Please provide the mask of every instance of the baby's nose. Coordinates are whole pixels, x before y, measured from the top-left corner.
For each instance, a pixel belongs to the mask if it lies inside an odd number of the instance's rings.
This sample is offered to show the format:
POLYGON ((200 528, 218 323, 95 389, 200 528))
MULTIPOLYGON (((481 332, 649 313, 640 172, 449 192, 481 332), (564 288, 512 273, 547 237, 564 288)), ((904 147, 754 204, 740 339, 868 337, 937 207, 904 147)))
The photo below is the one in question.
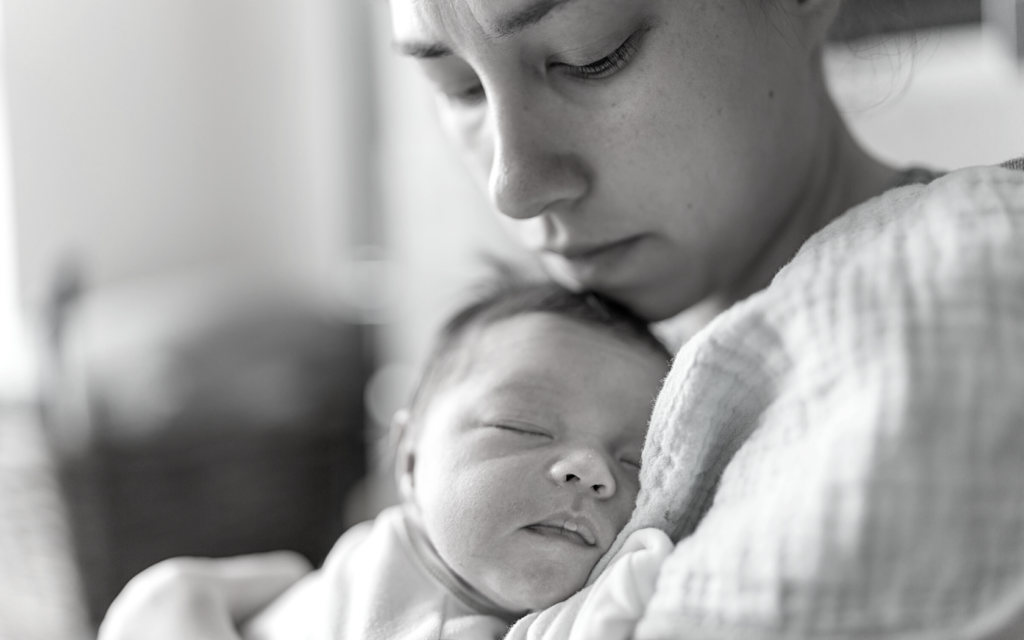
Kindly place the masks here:
POLYGON ((550 472, 552 479, 559 485, 572 487, 581 492, 600 498, 608 498, 615 494, 616 488, 615 479, 604 457, 595 451, 584 449, 572 451, 561 457, 552 465, 550 472))

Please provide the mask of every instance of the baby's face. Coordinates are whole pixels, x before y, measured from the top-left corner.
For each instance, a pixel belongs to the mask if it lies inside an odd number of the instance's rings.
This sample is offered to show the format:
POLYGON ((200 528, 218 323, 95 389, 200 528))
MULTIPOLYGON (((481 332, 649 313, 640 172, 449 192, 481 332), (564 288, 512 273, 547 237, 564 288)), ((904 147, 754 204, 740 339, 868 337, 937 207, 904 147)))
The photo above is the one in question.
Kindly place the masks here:
POLYGON ((645 347, 610 336, 607 332, 544 312, 511 317, 477 331, 461 348, 470 350, 453 381, 441 385, 413 429, 419 434, 411 448, 411 470, 402 478, 427 534, 448 566, 492 600, 510 610, 539 609, 565 599, 583 586, 587 576, 629 518, 637 495, 640 456, 650 409, 668 366, 664 357, 645 347))

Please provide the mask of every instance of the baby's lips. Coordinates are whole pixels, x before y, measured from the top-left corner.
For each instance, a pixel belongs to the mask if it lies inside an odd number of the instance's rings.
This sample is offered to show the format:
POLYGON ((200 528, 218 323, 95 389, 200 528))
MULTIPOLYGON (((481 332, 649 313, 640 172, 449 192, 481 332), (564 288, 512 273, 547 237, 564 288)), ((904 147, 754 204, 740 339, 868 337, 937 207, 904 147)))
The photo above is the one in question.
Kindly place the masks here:
POLYGON ((581 514, 568 512, 562 512, 553 515, 538 523, 538 525, 560 528, 577 533, 588 544, 594 546, 598 545, 597 528, 586 516, 581 514))
POLYGON ((576 532, 586 540, 588 544, 595 545, 597 541, 596 536, 590 527, 584 522, 580 522, 575 519, 565 521, 564 528, 570 531, 576 532))

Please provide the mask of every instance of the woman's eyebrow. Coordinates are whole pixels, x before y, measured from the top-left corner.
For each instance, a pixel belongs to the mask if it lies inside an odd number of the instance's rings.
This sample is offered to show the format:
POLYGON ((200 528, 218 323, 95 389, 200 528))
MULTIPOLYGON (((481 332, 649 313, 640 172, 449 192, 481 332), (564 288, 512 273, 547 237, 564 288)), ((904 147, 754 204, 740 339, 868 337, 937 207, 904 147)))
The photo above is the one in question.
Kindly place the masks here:
MULTIPOLYGON (((526 28, 539 22, 549 15, 554 10, 576 0, 537 0, 526 6, 495 19, 488 28, 491 36, 496 38, 512 36, 526 28)), ((440 43, 416 41, 395 41, 394 46, 401 54, 420 59, 434 59, 448 56, 452 54, 452 50, 447 46, 440 43)))
POLYGON ((539 0, 503 16, 498 17, 489 27, 495 37, 506 37, 514 35, 527 27, 537 23, 543 19, 554 9, 574 1, 575 0, 539 0))

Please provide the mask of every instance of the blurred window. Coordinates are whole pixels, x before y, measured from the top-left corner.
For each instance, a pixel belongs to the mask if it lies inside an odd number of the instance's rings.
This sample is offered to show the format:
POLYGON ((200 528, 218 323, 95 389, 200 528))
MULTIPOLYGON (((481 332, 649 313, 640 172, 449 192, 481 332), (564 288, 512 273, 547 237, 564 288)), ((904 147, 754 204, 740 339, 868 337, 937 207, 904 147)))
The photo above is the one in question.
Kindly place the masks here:
MULTIPOLYGON (((23 399, 29 392, 30 365, 24 330, 24 321, 19 298, 13 191, 6 93, 7 83, 4 60, 0 59, 0 403, 14 399, 23 399)), ((3 42, 4 25, 2 4, 0 6, 0 52, 4 51, 3 42)))

